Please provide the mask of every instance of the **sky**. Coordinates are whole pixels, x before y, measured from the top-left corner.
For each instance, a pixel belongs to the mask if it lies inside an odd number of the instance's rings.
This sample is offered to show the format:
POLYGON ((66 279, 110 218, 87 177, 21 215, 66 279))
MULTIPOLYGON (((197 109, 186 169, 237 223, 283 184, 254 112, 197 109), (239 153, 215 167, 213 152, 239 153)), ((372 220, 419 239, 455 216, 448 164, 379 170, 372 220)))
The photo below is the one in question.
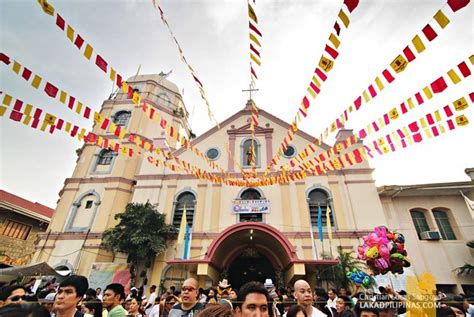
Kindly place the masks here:
MULTIPOLYGON (((124 77, 134 76, 140 64, 141 75, 173 71, 168 78, 182 89, 185 104, 191 116, 192 131, 198 135, 213 127, 195 84, 180 58, 176 48, 151 1, 131 0, 81 0, 63 1, 51 0, 51 4, 76 31, 124 77)), ((312 103, 308 117, 300 125, 300 129, 316 137, 379 75, 446 2, 442 0, 363 0, 351 15, 351 25, 340 36, 339 56, 317 99, 312 103)), ((342 3, 335 0, 317 1, 301 0, 257 1, 255 8, 262 34, 262 66, 257 70, 259 91, 252 96, 257 106, 288 122, 293 119, 322 53, 342 3)), ((222 121, 243 108, 249 96, 241 91, 249 86, 247 1, 202 0, 158 1, 164 11, 167 19, 188 60, 203 84, 213 112, 218 121, 222 121)), ((97 112, 112 91, 112 84, 94 64, 86 60, 55 25, 53 18, 44 14, 35 0, 0 0, 0 50, 84 102, 97 112)), ((6 116, 0 119, 0 188, 32 201, 36 201, 54 208, 65 179, 72 175, 77 157, 75 152, 82 144, 61 132, 50 135, 12 121, 6 116)), ((403 150, 371 159, 376 185, 413 184, 469 180, 463 169, 474 166, 474 105, 465 110, 471 124, 403 150)), ((357 131, 469 57, 474 52, 473 27, 473 4, 455 13, 450 23, 416 60, 380 95, 359 111, 346 123, 346 127, 357 131)), ((1 63, 0 68, 0 90, 91 130, 92 122, 75 115, 62 105, 36 90, 1 63)), ((417 108, 391 128, 406 124, 472 91, 474 84, 472 76, 417 108)))

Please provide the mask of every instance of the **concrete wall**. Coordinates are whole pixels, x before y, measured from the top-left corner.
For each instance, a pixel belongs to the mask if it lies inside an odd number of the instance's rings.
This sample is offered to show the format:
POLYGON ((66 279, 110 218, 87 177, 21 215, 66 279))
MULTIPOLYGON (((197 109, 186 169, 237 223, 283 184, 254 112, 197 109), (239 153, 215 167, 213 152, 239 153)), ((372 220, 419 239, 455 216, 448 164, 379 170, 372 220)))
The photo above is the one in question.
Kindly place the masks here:
POLYGON ((461 293, 461 284, 474 284, 474 276, 458 276, 453 270, 467 263, 474 264, 474 258, 472 252, 466 245, 468 241, 474 239, 474 222, 469 213, 464 200, 460 194, 438 195, 424 195, 421 193, 411 196, 397 195, 393 197, 380 197, 389 223, 393 223, 391 229, 396 230, 404 234, 406 239, 405 247, 412 262, 413 271, 418 275, 427 272, 435 276, 437 284, 445 284, 456 285, 461 293), (430 226, 430 230, 439 231, 432 213, 432 209, 442 207, 448 211, 450 223, 456 235, 457 240, 419 240, 409 210, 416 208, 425 210, 425 215, 430 226))

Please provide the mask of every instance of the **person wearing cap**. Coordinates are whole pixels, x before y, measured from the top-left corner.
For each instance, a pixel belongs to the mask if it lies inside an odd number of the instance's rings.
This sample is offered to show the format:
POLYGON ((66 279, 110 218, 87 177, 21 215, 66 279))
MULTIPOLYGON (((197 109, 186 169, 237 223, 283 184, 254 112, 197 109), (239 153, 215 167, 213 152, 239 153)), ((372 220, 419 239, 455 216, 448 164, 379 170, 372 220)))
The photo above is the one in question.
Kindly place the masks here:
POLYGON ((266 279, 264 285, 264 286, 267 290, 271 299, 272 299, 273 303, 272 307, 273 311, 273 316, 279 316, 281 315, 279 310, 277 309, 276 305, 278 301, 278 295, 276 291, 275 286, 273 283, 272 279, 266 279))
POLYGON ((231 285, 232 284, 229 284, 227 279, 223 279, 223 280, 219 282, 217 292, 217 298, 224 298, 228 299, 229 297, 230 291, 232 290, 231 285))
POLYGON ((197 280, 193 278, 189 278, 184 281, 181 290, 181 302, 173 306, 168 315, 170 317, 191 317, 196 314, 204 308, 204 304, 198 302, 198 290, 199 286, 197 280))
MULTIPOLYGON (((311 287, 307 281, 301 279, 296 281, 294 285, 294 297, 296 298, 297 304, 304 307, 308 317, 327 317, 327 315, 322 312, 312 305, 313 303, 313 293, 311 287)), ((286 313, 282 316, 286 317, 286 313)))

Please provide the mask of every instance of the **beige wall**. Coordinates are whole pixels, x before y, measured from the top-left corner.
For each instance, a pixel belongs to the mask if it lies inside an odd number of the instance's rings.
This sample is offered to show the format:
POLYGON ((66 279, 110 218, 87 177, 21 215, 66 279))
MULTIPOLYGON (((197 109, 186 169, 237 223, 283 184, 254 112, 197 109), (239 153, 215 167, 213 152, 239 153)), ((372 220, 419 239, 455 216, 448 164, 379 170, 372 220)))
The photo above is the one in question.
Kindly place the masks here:
POLYGON ((460 284, 474 284, 474 276, 459 276, 452 270, 467 263, 474 263, 474 258, 472 252, 466 245, 468 241, 474 239, 474 222, 469 213, 465 202, 457 190, 451 191, 447 194, 425 195, 421 189, 417 194, 413 192, 410 196, 399 193, 393 197, 382 195, 381 200, 389 223, 393 223, 391 229, 399 231, 405 235, 406 241, 405 247, 412 262, 413 271, 418 275, 424 272, 428 272, 435 276, 437 284, 453 284, 458 286, 458 292, 462 291, 460 284), (440 207, 449 209, 450 223, 454 230, 457 240, 419 240, 410 213, 411 209, 417 208, 426 210, 426 217, 430 226, 430 230, 439 231, 433 216, 431 210, 440 207))

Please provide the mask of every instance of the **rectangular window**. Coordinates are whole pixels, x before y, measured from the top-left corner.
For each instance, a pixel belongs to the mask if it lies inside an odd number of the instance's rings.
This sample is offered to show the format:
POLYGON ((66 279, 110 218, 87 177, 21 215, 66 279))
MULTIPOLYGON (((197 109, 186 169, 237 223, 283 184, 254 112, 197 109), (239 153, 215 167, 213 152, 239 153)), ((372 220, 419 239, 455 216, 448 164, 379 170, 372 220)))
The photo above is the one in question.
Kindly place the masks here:
POLYGON ((423 212, 422 211, 412 210, 411 215, 416 231, 418 235, 419 239, 421 239, 421 233, 430 230, 430 228, 428 224, 425 216, 423 212))
MULTIPOLYGON (((173 225, 177 228, 179 229, 181 225, 181 222, 184 209, 184 205, 178 205, 175 210, 175 211, 173 219, 173 225)), ((186 219, 187 225, 192 227, 193 223, 194 213, 194 208, 186 207, 186 219)))
MULTIPOLYGON (((312 226, 317 228, 318 226, 318 212, 319 214, 318 206, 317 204, 313 204, 309 204, 311 222, 312 226)), ((323 230, 327 230, 327 218, 326 214, 327 210, 327 206, 320 206, 321 208, 321 221, 323 230)), ((332 210, 331 208, 330 218, 331 224, 331 228, 334 228, 334 222, 332 210)))
POLYGON ((456 237, 450 223, 448 218, 448 214, 444 211, 434 210, 433 212, 437 225, 444 240, 456 240, 456 237))
POLYGON ((90 209, 92 207, 93 201, 90 200, 86 202, 85 210, 86 209, 90 209))
POLYGON ((22 224, 11 220, 7 220, 3 229, 2 234, 2 235, 6 236, 23 240, 26 240, 30 231, 32 227, 28 225, 22 224))

